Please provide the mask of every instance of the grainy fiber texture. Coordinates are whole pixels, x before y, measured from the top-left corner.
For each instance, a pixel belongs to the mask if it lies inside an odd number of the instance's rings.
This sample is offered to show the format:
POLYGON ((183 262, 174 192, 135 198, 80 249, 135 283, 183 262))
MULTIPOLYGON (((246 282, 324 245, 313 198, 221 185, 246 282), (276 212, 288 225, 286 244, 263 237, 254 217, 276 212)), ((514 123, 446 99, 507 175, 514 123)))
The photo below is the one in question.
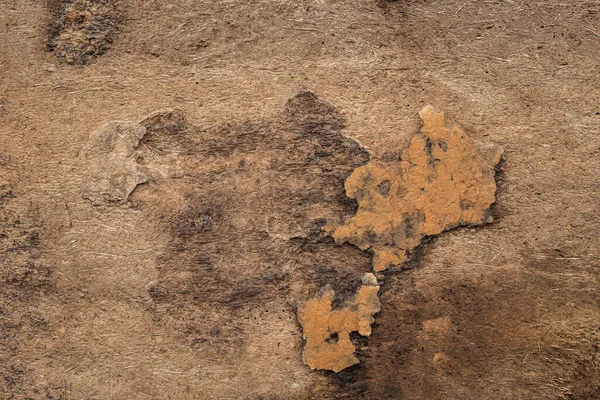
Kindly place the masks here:
POLYGON ((341 399, 590 400, 600 398, 600 301, 598 296, 600 248, 600 74, 600 4, 594 0, 504 1, 435 0, 279 1, 70 1, 0 0, 0 274, 0 399, 341 399), (369 339, 350 333, 358 364, 337 373, 312 370, 302 360, 303 337, 296 316, 299 307, 330 283, 335 293, 331 309, 342 309, 361 286, 361 277, 372 270, 372 257, 349 243, 338 246, 320 230, 326 220, 355 215, 358 204, 345 196, 343 180, 362 164, 395 161, 422 125, 417 113, 427 104, 445 112, 448 126, 459 124, 469 139, 504 148, 504 160, 496 176, 497 192, 491 225, 447 231, 416 248, 412 262, 383 271, 379 292, 380 308, 369 339), (94 205, 80 192, 89 180, 89 162, 83 155, 91 133, 112 120, 140 124, 147 130, 136 149, 136 167, 148 177, 121 205, 94 205))
POLYGON ((62 62, 70 64, 87 64, 106 51, 116 35, 119 20, 119 16, 113 0, 46 0, 51 19, 48 28, 47 50, 52 52, 62 62))

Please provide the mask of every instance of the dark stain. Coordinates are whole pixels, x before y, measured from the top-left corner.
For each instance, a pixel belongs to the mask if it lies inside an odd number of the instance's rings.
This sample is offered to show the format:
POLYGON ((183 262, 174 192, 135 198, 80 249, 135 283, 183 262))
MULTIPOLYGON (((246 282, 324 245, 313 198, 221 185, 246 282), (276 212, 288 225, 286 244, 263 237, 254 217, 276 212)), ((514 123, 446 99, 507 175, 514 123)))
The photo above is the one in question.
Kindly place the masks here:
POLYGON ((473 206, 472 202, 469 201, 464 199, 461 199, 459 205, 462 210, 468 210, 472 208, 473 206))
POLYGON ((433 142, 429 139, 427 137, 424 149, 425 154, 430 158, 434 157, 433 154, 433 142))
POLYGON ((51 320, 36 310, 40 297, 47 294, 53 289, 52 280, 52 269, 39 259, 40 252, 38 248, 39 242, 38 227, 34 217, 27 215, 17 215, 7 207, 14 197, 11 193, 0 201, 0 370, 0 397, 9 399, 26 398, 51 398, 44 394, 44 387, 38 383, 26 363, 22 360, 21 347, 29 343, 32 333, 47 330, 51 320))
POLYGON ((504 154, 495 168, 496 194, 496 201, 490 206, 490 214, 493 218, 493 223, 498 221, 502 218, 511 215, 511 211, 503 200, 508 192, 509 187, 506 175, 505 165, 506 163, 506 154, 504 154))
POLYGON ((117 33, 121 18, 113 1, 109 0, 47 0, 46 4, 51 16, 47 31, 48 38, 46 44, 46 50, 52 52, 59 60, 68 64, 86 65, 93 61, 96 57, 105 53, 112 43, 117 33))
POLYGON ((177 235, 182 238, 189 238, 209 232, 213 229, 213 225, 221 219, 221 210, 219 204, 213 204, 211 205, 205 205, 198 208, 190 208, 175 217, 173 227, 177 235))
MULTIPOLYGON (((428 159, 428 165, 433 168, 441 161, 433 155, 433 149, 434 143, 431 139, 427 138, 426 141, 425 148, 424 146, 424 151, 428 159)), ((428 183, 430 183, 433 178, 434 177, 428 176, 428 183)))
POLYGON ((377 187, 377 188, 380 194, 385 197, 388 197, 390 192, 390 181, 388 180, 383 180, 377 187))
POLYGON ((399 184, 397 189, 396 196, 400 198, 403 198, 407 196, 408 194, 408 189, 403 185, 399 184))
POLYGON ((330 344, 334 344, 338 342, 339 338, 338 332, 334 332, 332 333, 331 333, 330 337, 324 341, 330 344))
POLYGON ((448 148, 448 146, 446 142, 442 140, 438 140, 437 143, 438 147, 443 150, 442 151, 446 152, 448 148))
POLYGON ((413 219, 412 215, 408 214, 404 214, 402 226, 406 237, 409 238, 413 237, 416 233, 415 222, 413 219))
MULTIPOLYGON (((154 139, 186 136, 192 143, 188 146, 179 141, 185 178, 181 181, 181 197, 186 199, 185 206, 171 212, 164 220, 171 227, 172 242, 167 251, 159 257, 159 276, 157 284, 149 289, 150 309, 160 322, 162 314, 171 316, 187 343, 197 347, 210 343, 216 347, 225 346, 224 340, 244 339, 235 327, 242 327, 249 313, 257 312, 269 304, 280 304, 288 308, 300 299, 308 299, 323 286, 331 283, 336 293, 333 306, 340 306, 356 293, 364 273, 371 270, 371 256, 350 245, 338 246, 322 233, 321 226, 333 215, 350 215, 356 212, 357 202, 345 196, 343 182, 352 171, 369 160, 369 154, 356 143, 340 134, 346 122, 335 108, 306 90, 289 100, 282 115, 272 120, 258 120, 201 129, 186 124, 184 118, 176 115, 153 117, 144 122, 148 132, 145 139, 152 145, 154 139), (223 335, 213 335, 208 330, 215 324, 223 330, 223 335), (205 307, 210 307, 210 313, 198 313, 205 307)), ((140 207, 154 214, 156 205, 140 203, 140 207)))

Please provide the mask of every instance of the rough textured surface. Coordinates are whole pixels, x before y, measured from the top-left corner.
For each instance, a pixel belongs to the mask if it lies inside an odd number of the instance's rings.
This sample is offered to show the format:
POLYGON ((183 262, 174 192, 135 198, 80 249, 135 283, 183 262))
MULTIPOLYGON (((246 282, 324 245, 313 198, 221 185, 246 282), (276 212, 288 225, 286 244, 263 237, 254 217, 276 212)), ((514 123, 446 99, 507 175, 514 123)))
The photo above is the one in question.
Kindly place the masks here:
POLYGON ((117 30, 118 22, 118 14, 113 0, 46 0, 52 16, 48 31, 47 49, 53 52, 58 59, 69 64, 86 64, 105 52, 112 42, 117 30))
POLYGON ((296 317, 296 307, 328 282, 332 284, 331 300, 336 307, 355 295, 361 284, 362 277, 370 268, 371 258, 352 245, 338 246, 320 230, 326 219, 356 213, 356 204, 344 196, 343 183, 352 170, 368 161, 369 155, 361 146, 340 134, 346 120, 333 106, 310 91, 302 91, 286 101, 274 116, 208 127, 196 126, 178 112, 157 113, 141 121, 147 132, 138 148, 138 165, 148 172, 148 183, 139 187, 130 196, 131 205, 150 225, 149 232, 156 237, 168 236, 167 245, 154 252, 156 275, 145 286, 144 307, 155 328, 173 340, 167 358, 175 357, 178 349, 184 349, 198 358, 220 360, 214 366, 201 370, 217 379, 229 379, 236 385, 248 385, 249 397, 276 396, 277 388, 286 387, 294 397, 311 390, 305 383, 312 371, 302 363, 302 333, 296 317), (245 375, 229 372, 251 370, 257 363, 270 365, 279 372, 263 379, 263 384, 247 383, 245 375))
POLYGON ((329 284, 324 286, 316 297, 309 300, 298 310, 298 320, 302 326, 305 343, 303 351, 303 360, 313 369, 323 369, 338 372, 353 365, 358 364, 359 360, 353 355, 356 349, 350 338, 351 332, 357 332, 363 336, 371 336, 371 325, 374 320, 373 316, 380 310, 379 300, 377 295, 379 288, 376 278, 373 274, 365 274, 362 285, 354 298, 350 300, 340 309, 332 309, 332 302, 336 294, 329 284))
POLYGON ((89 174, 88 181, 83 189, 83 197, 90 200, 94 204, 109 204, 114 203, 118 204, 126 202, 131 192, 140 184, 148 181, 148 176, 139 169, 137 149, 140 141, 146 133, 145 127, 138 123, 134 123, 118 121, 113 121, 102 126, 91 134, 87 145, 83 152, 85 158, 89 163, 89 174))
MULTIPOLYGON (((472 226, 492 221, 488 209, 494 203, 496 190, 495 167, 499 163, 502 152, 499 147, 487 146, 484 159, 458 126, 448 129, 445 125, 444 114, 427 105, 419 113, 423 122, 420 134, 413 136, 407 149, 403 151, 398 160, 389 162, 373 161, 354 170, 345 182, 346 196, 358 200, 358 210, 355 216, 346 219, 342 225, 327 225, 322 228, 332 236, 338 244, 349 242, 364 250, 370 250, 374 253, 373 270, 380 273, 390 265, 398 265, 407 261, 407 254, 419 245, 424 237, 436 235, 446 230, 462 225, 472 226)), ((304 360, 311 368, 331 370, 338 372, 360 362, 354 355, 355 348, 350 339, 350 333, 355 331, 364 336, 370 336, 373 316, 379 309, 377 280, 373 274, 366 274, 364 280, 372 280, 371 286, 363 286, 350 304, 339 310, 332 310, 332 302, 335 293, 330 286, 323 287, 318 295, 298 310, 298 318, 305 336, 304 360)))
MULTIPOLYGON (((600 5, 595 1, 336 0, 170 1, 115 0, 124 17, 109 51, 85 65, 67 65, 45 50, 51 13, 40 0, 0 0, 0 180, 10 182, 13 197, 4 202, 6 212, 38 235, 32 254, 48 268, 51 283, 34 294, 17 285, 2 285, 1 298, 9 286, 20 294, 0 336, 10 347, 0 355, 0 381, 12 383, 2 387, 0 397, 44 399, 262 399, 595 400, 600 398, 599 334, 600 230, 600 63, 600 5), (391 150, 405 148, 421 123, 417 112, 429 103, 460 124, 470 138, 500 145, 505 151, 493 212, 494 222, 478 228, 460 227, 423 243, 410 263, 386 269, 379 291, 381 306, 367 343, 358 335, 351 335, 360 363, 338 373, 313 371, 302 360, 302 331, 295 318, 296 308, 329 282, 335 291, 334 309, 359 289, 361 276, 372 269, 372 258, 349 243, 337 247, 331 238, 320 238, 322 221, 301 222, 310 232, 268 252, 260 243, 273 243, 263 227, 285 239, 298 219, 292 213, 313 207, 325 218, 356 214, 356 203, 344 197, 343 179, 368 160, 368 153, 300 169, 301 164, 287 165, 284 174, 272 173, 275 200, 248 201, 245 192, 259 192, 264 168, 246 169, 236 182, 239 162, 248 155, 257 166, 267 156, 274 158, 288 139, 283 128, 285 102, 307 87, 334 106, 346 123, 336 132, 361 144, 374 158, 387 162, 398 158, 391 150), (88 163, 81 155, 91 132, 111 120, 139 122, 152 111, 178 108, 189 126, 175 115, 150 128, 138 147, 150 180, 132 192, 129 203, 111 207, 95 207, 80 195, 88 177, 88 163), (339 176, 311 196, 291 178, 300 177, 322 188, 324 183, 308 173, 319 167, 322 175, 342 164, 339 176), (245 211, 256 222, 269 206, 273 219, 251 235, 235 233, 245 211), (211 259, 201 254, 208 219, 219 240, 211 259), (302 271, 265 285, 261 279, 289 263, 302 271), (203 199, 228 199, 224 214, 204 212, 203 199), (221 138, 225 152, 193 156, 207 139, 216 150, 221 138), (30 308, 48 322, 39 326, 26 315, 30 308), (272 129, 252 146, 257 126, 272 129), (287 187, 297 196, 275 213, 271 211, 288 197, 287 187), (176 235, 176 227, 198 234, 185 238, 176 235), (249 250, 256 259, 237 261, 249 250), (185 165, 202 156, 191 170, 185 165), (198 307, 213 296, 220 300, 198 307)), ((315 155, 328 152, 308 135, 302 145, 315 155)))
MULTIPOLYGON (((48 322, 44 314, 38 310, 40 298, 47 295, 51 287, 51 268, 41 259, 38 247, 39 235, 35 219, 30 210, 19 211, 18 200, 12 190, 9 181, 0 181, 0 390, 0 399, 22 398, 41 399, 56 392, 47 386, 30 381, 29 376, 31 369, 21 356, 28 353, 29 349, 22 345, 33 337, 42 337, 48 329, 48 322)), ((0 161, 0 173, 10 175, 3 167, 0 161)))
POLYGON ((499 148, 493 149, 487 153, 489 160, 484 159, 459 127, 455 126, 450 129, 445 126, 444 114, 427 105, 420 113, 423 124, 420 134, 413 136, 407 149, 403 151, 398 161, 387 162, 375 161, 356 169, 345 182, 346 196, 357 200, 359 207, 356 215, 340 224, 329 224, 323 229, 335 238, 336 243, 350 242, 363 250, 371 250, 374 254, 374 272, 384 271, 389 265, 399 265, 408 260, 407 254, 420 245, 424 237, 436 235, 446 230, 463 225, 475 226, 490 221, 489 208, 495 200, 496 187, 495 178, 495 166, 499 163, 502 152, 499 148))

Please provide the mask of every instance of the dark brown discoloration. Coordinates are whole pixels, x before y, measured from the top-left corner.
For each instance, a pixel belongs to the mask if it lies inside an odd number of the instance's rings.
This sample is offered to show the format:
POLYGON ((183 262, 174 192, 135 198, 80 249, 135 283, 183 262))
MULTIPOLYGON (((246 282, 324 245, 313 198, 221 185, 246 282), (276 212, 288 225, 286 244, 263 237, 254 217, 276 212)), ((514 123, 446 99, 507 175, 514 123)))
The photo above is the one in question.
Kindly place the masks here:
MULTIPOLYGON (((600 163, 598 139, 600 135, 598 19, 600 4, 587 0, 535 2, 441 0, 377 1, 273 1, 229 2, 114 0, 124 19, 108 51, 83 67, 70 65, 43 51, 50 15, 44 1, 0 0, 0 179, 12 184, 3 209, 38 232, 32 255, 50 269, 50 289, 38 296, 22 290, 29 312, 3 294, 0 337, 19 346, 2 350, 0 365, 17 399, 123 399, 325 399, 388 398, 429 400, 598 399, 598 292, 600 240, 600 163), (255 126, 282 124, 285 100, 302 87, 314 88, 342 113, 348 124, 342 133, 362 143, 377 161, 397 162, 419 122, 414 113, 428 102, 441 109, 473 139, 505 148, 504 167, 496 174, 496 202, 492 206, 493 222, 480 229, 466 227, 443 234, 415 249, 406 265, 391 267, 382 274, 382 312, 367 345, 356 342, 361 365, 333 375, 314 372, 301 361, 302 337, 290 299, 303 299, 303 279, 323 285, 334 279, 340 302, 357 290, 355 258, 369 257, 349 245, 329 261, 328 242, 317 243, 313 252, 275 253, 260 268, 270 271, 298 253, 301 274, 284 276, 281 293, 277 282, 260 291, 261 282, 249 281, 253 297, 245 302, 234 289, 218 290, 235 281, 222 259, 237 259, 245 247, 230 255, 208 247, 203 236, 221 232, 228 218, 213 223, 213 230, 176 241, 175 219, 186 211, 212 204, 207 188, 217 189, 219 177, 237 170, 244 180, 223 179, 223 185, 239 185, 262 173, 249 142, 242 156, 220 164, 197 155, 209 140, 219 147, 217 130, 243 131, 244 120, 255 126), (136 188, 126 205, 93 208, 79 193, 86 178, 86 164, 78 158, 90 132, 111 119, 140 122, 149 111, 178 107, 189 122, 183 129, 166 127, 141 141, 138 162, 151 179, 136 188), (466 337, 485 345, 433 361, 432 352, 457 344, 455 320, 466 337), (442 297, 444 293, 478 310, 460 309, 475 322, 466 324, 442 297), (173 288, 183 287, 188 267, 202 282, 171 300, 173 288), (439 341, 432 327, 443 327, 449 315, 449 335, 439 341), (170 318, 169 301, 189 311, 170 318), (412 291, 422 303, 397 304, 412 291), (185 195, 188 185, 197 189, 205 198, 185 195), (505 316, 485 342, 497 314, 505 316), (178 266, 176 242, 186 254, 178 266), (22 363, 6 371, 7 357, 22 363), (217 307, 192 298, 221 300, 217 307)), ((318 218, 311 215, 310 234, 293 240, 298 247, 318 241, 318 218)), ((340 188, 336 202, 352 215, 355 205, 340 188)), ((265 223, 275 234, 285 231, 276 215, 265 223)), ((312 157, 325 156, 330 150, 319 147, 312 157)), ((410 187, 389 190, 405 197, 410 187)), ((434 141, 431 152, 444 150, 434 141)), ((267 204, 258 204, 254 216, 267 204)))
POLYGON ((27 356, 30 337, 47 330, 49 322, 44 315, 36 309, 41 294, 47 296, 52 287, 52 270, 40 257, 40 253, 37 248, 39 233, 32 215, 20 215, 14 212, 9 203, 14 196, 7 181, 0 184, 0 294, 0 366, 0 394, 2 398, 46 398, 50 399, 55 390, 41 384, 31 384, 31 372, 27 356))
POLYGON ((109 47, 117 33, 120 17, 113 0, 46 0, 51 16, 51 20, 48 27, 48 38, 46 46, 47 50, 53 52, 58 59, 68 64, 77 64, 82 65, 91 63, 97 56, 104 54, 109 47))
POLYGON ((598 390, 598 349, 600 338, 598 331, 583 327, 569 332, 546 318, 557 307, 561 307, 562 298, 568 298, 579 289, 570 285, 557 290, 557 296, 552 304, 535 301, 543 296, 543 287, 561 284, 552 278, 537 276, 536 281, 528 281, 525 276, 511 275, 501 272, 491 274, 490 279, 498 284, 493 289, 467 276, 455 277, 453 285, 444 288, 443 270, 451 266, 427 266, 435 269, 419 268, 399 273, 387 274, 381 295, 381 309, 367 347, 360 351, 362 363, 360 367, 347 373, 350 378, 337 383, 338 391, 326 395, 352 398, 366 392, 370 398, 401 399, 432 399, 459 398, 464 390, 481 393, 482 398, 503 399, 505 394, 493 392, 492 380, 510 370, 520 385, 511 393, 519 399, 533 386, 541 393, 551 393, 561 380, 568 399, 593 399, 598 390), (564 350, 582 344, 587 350, 564 350))
MULTIPOLYGON (((164 149, 154 158, 144 155, 144 164, 150 171, 155 165, 160 171, 161 159, 176 154, 180 155, 182 177, 178 182, 178 196, 182 201, 174 205, 167 203, 161 193, 170 189, 170 184, 151 177, 148 187, 136 192, 131 201, 151 215, 167 213, 160 224, 172 232, 172 242, 159 259, 159 279, 148 288, 151 309, 159 320, 169 319, 185 344, 195 349, 209 351, 231 344, 242 349, 246 346, 243 338, 252 327, 246 316, 274 309, 278 318, 295 320, 295 304, 330 282, 336 294, 332 304, 337 307, 355 295, 364 273, 369 270, 371 257, 353 246, 336 246, 332 239, 324 236, 321 229, 327 218, 349 215, 356 211, 356 202, 347 200, 343 191, 343 182, 353 169, 367 162, 370 155, 356 143, 344 137, 340 132, 345 120, 331 105, 321 100, 313 92, 303 92, 288 101, 282 116, 272 121, 252 121, 203 129, 187 125, 182 117, 170 116, 145 119, 158 128, 149 141, 150 147, 164 149), (159 144, 177 137, 167 146, 159 144)), ((293 323, 294 332, 301 333, 293 323)), ((300 356, 299 348, 294 354, 300 356)))

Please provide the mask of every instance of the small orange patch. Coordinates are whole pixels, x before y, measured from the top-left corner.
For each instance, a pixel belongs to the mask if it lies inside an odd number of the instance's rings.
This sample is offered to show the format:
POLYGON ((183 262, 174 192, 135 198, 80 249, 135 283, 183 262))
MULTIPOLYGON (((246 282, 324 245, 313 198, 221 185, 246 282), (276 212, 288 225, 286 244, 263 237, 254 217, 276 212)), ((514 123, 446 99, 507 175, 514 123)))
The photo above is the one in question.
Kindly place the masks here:
POLYGON ((367 273, 363 278, 363 284, 352 301, 340 310, 332 310, 332 304, 335 294, 334 290, 328 285, 322 288, 318 296, 309 300, 304 306, 299 309, 298 316, 299 322, 303 327, 304 337, 306 341, 303 354, 304 360, 312 369, 325 369, 337 372, 360 362, 354 355, 355 348, 350 338, 350 333, 355 331, 364 336, 369 336, 371 332, 371 325, 373 321, 373 315, 381 309, 377 294, 379 289, 375 276, 367 273))

